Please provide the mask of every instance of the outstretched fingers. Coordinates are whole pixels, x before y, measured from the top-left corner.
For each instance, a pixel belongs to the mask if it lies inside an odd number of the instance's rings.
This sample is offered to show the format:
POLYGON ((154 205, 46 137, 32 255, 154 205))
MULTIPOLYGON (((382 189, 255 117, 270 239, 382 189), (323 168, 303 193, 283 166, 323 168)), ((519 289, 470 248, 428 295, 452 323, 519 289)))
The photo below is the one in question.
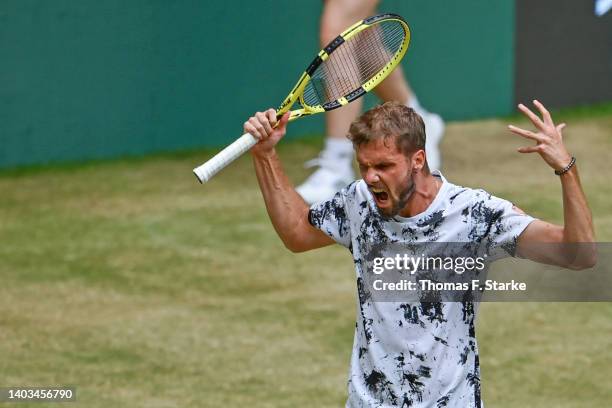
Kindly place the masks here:
POLYGON ((541 148, 540 145, 535 145, 537 146, 521 147, 516 150, 521 153, 531 153, 540 152, 541 148))
POLYGON ((543 139, 540 135, 530 131, 511 125, 509 125, 508 128, 511 132, 526 138, 529 139, 533 140, 539 143, 543 141, 543 139))
POLYGON ((566 127, 566 124, 564 123, 562 123, 556 126, 557 133, 562 134, 562 130, 566 127))
POLYGON ((516 150, 521 153, 538 153, 548 165, 556 171, 564 168, 570 161, 572 157, 568 152, 563 142, 562 131, 565 127, 565 122, 557 125, 553 122, 551 115, 541 102, 534 100, 533 102, 541 115, 542 119, 524 105, 519 103, 518 107, 531 121, 536 127, 536 131, 530 131, 511 125, 507 126, 511 132, 525 138, 536 142, 536 145, 521 147, 516 150))
POLYGON ((554 122, 553 124, 552 118, 549 112, 544 106, 542 103, 537 100, 532 101, 536 107, 537 107, 541 114, 545 124, 554 127, 554 122))
POLYGON ((521 110, 531 121, 538 129, 543 129, 545 125, 544 124, 540 118, 528 108, 524 105, 522 103, 518 105, 519 110, 521 110))

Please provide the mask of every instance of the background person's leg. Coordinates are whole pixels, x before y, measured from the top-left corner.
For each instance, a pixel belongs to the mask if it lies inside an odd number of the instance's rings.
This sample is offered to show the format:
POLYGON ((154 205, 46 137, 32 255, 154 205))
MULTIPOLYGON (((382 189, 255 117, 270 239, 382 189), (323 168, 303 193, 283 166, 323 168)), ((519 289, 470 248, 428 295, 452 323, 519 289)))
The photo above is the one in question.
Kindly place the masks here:
MULTIPOLYGON (((350 124, 361 112, 363 101, 360 99, 343 107, 326 113, 326 138, 325 145, 318 158, 312 160, 306 163, 307 166, 317 166, 318 168, 304 183, 297 187, 297 192, 309 203, 325 200, 344 187, 355 179, 352 163, 353 159, 353 149, 352 144, 346 137, 350 124)), ((378 0, 326 0, 324 4, 320 26, 320 42, 322 48, 348 27, 358 21, 374 14, 378 0)))

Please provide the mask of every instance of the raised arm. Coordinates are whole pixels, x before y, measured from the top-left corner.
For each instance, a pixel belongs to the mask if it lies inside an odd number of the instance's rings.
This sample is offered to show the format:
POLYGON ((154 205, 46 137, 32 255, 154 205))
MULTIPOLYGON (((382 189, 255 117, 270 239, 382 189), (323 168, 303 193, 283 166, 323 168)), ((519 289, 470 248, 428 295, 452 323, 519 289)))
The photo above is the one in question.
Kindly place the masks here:
POLYGON ((510 131, 525 138, 535 141, 537 145, 519 148, 520 153, 538 153, 550 167, 554 169, 561 182, 564 214, 564 225, 560 226, 538 220, 531 223, 519 237, 517 250, 520 255, 538 262, 558 265, 575 269, 581 269, 592 267, 596 261, 596 256, 594 242, 594 231, 591 212, 581 185, 575 160, 568 152, 563 142, 562 133, 565 124, 555 125, 549 112, 539 101, 534 100, 534 104, 540 111, 542 119, 521 103, 518 108, 531 120, 537 130, 534 132, 509 125, 510 131), (554 245, 540 245, 544 243, 554 245))
POLYGON ((284 115, 277 124, 276 113, 274 109, 270 109, 265 112, 258 112, 244 124, 244 130, 260 140, 251 151, 258 182, 264 199, 268 214, 277 233, 287 248, 294 252, 301 252, 333 244, 334 241, 318 229, 314 228, 308 221, 309 207, 296 191, 286 175, 275 149, 276 145, 285 134, 289 113, 284 115))

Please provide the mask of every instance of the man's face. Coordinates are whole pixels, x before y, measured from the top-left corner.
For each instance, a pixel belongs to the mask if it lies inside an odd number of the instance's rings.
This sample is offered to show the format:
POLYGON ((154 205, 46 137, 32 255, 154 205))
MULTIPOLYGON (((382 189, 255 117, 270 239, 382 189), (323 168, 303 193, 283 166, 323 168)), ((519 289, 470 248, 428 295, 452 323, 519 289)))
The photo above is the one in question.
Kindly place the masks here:
POLYGON ((368 186, 382 215, 392 217, 398 214, 406 205, 409 198, 414 190, 414 181, 412 175, 412 168, 410 159, 397 148, 394 138, 382 138, 360 145, 356 150, 356 155, 361 175, 368 186))

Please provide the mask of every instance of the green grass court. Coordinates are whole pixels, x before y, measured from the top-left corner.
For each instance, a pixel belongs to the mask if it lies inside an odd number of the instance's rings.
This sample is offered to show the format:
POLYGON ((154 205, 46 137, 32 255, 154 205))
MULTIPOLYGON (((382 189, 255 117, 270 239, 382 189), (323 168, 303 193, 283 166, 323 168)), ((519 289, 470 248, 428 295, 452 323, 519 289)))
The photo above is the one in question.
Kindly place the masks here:
MULTIPOLYGON (((190 171, 212 151, 0 173, 0 386, 76 385, 79 407, 343 407, 355 319, 355 281, 350 254, 338 246, 297 255, 285 250, 267 218, 248 155, 206 185, 200 186, 190 171)), ((612 400, 612 303, 488 303, 482 305, 478 326, 484 400, 487 407, 609 407, 612 400)), ((449 124, 443 144, 444 174, 451 182, 484 189, 509 199, 533 215, 558 222, 562 220, 560 183, 539 156, 515 153, 524 141, 506 131, 506 119, 449 124)), ((602 113, 567 112, 552 117, 569 123, 564 135, 571 153, 575 154, 594 216, 598 241, 612 241, 611 175, 612 119, 609 108, 602 113)), ((298 183, 307 175, 301 163, 317 154, 321 139, 286 142, 279 148, 291 178, 298 183)), ((21 403, 19 407, 48 405, 21 403)), ((514 124, 528 125, 515 117, 514 124)))

